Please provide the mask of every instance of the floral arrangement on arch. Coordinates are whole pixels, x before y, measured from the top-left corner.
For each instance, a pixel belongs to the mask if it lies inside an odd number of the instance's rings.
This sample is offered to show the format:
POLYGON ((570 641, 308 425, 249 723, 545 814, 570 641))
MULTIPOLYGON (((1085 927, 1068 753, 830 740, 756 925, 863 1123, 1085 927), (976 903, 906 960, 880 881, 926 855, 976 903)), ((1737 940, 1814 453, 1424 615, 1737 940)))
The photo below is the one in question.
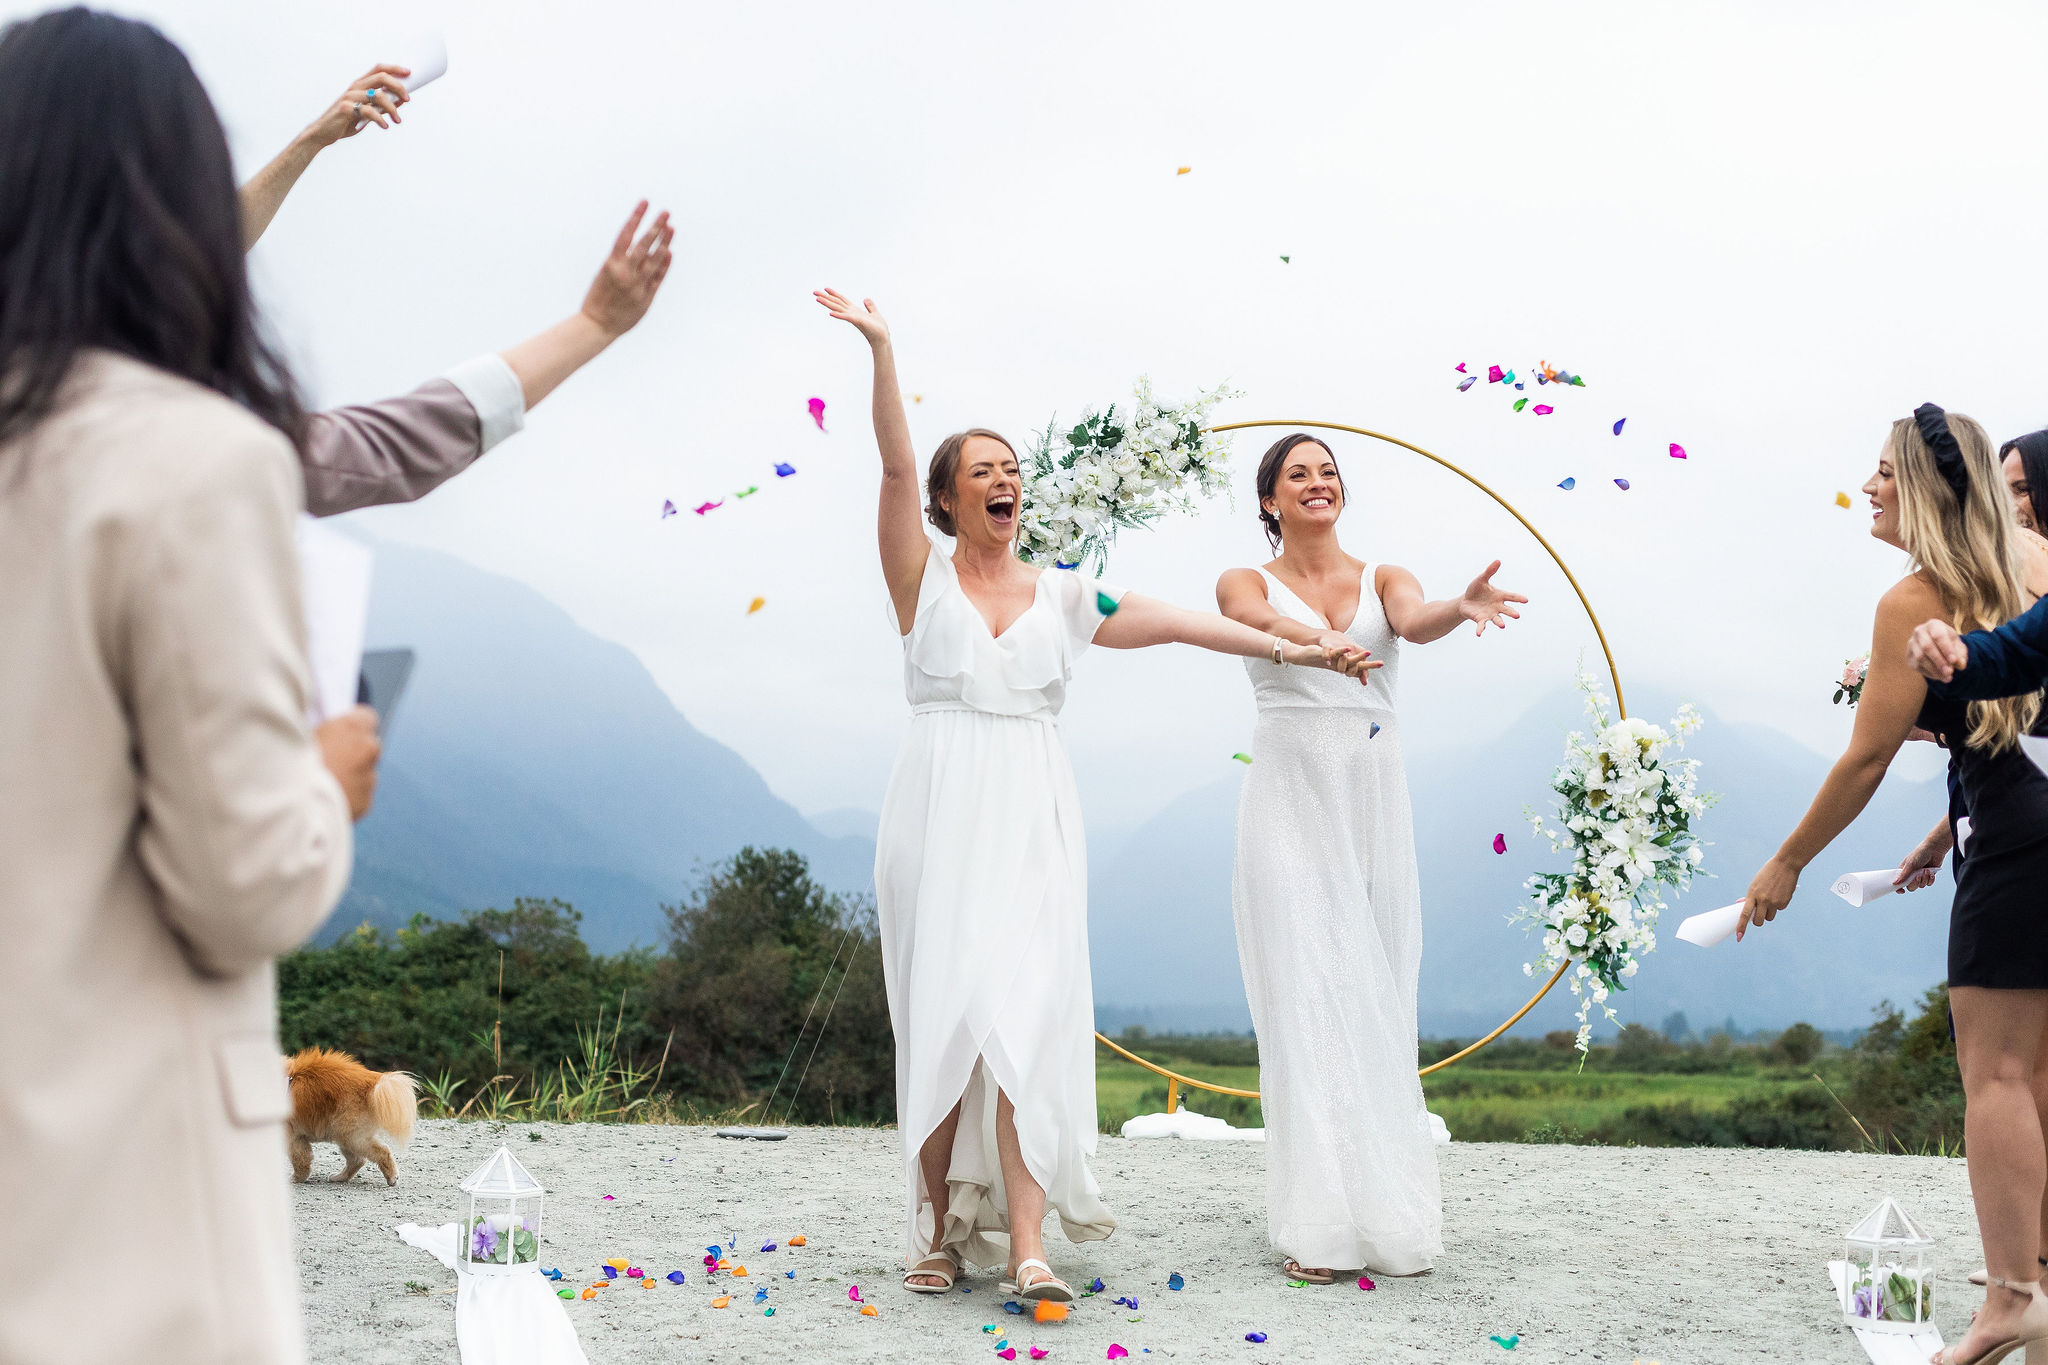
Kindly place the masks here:
POLYGON ((1118 530, 1150 526, 1168 511, 1193 511, 1195 497, 1227 491, 1228 441, 1203 432, 1214 405, 1236 394, 1222 385, 1178 407, 1157 401, 1147 378, 1139 378, 1128 409, 1084 410, 1081 421, 1063 434, 1056 431, 1056 417, 1034 441, 1026 468, 1017 549, 1025 559, 1069 569, 1091 564, 1099 572, 1118 530))
POLYGON ((1703 721, 1691 704, 1683 705, 1668 730, 1639 719, 1609 720, 1607 700, 1592 676, 1582 670, 1578 681, 1596 732, 1589 738, 1576 730, 1567 735, 1565 760, 1550 779, 1557 805, 1552 828, 1540 812, 1528 813, 1534 832, 1573 857, 1569 871, 1537 874, 1524 883, 1534 903, 1521 907, 1516 918, 1542 933, 1541 953, 1524 971, 1529 976, 1575 962, 1565 976, 1579 1002, 1577 1047, 1582 1054, 1590 1047, 1592 1009, 1601 1008, 1610 1021, 1618 1017, 1606 1000, 1638 972, 1640 957, 1655 950, 1658 915, 1667 908, 1661 894, 1687 890, 1704 857, 1692 824, 1710 802, 1696 791, 1698 761, 1675 756, 1703 721))

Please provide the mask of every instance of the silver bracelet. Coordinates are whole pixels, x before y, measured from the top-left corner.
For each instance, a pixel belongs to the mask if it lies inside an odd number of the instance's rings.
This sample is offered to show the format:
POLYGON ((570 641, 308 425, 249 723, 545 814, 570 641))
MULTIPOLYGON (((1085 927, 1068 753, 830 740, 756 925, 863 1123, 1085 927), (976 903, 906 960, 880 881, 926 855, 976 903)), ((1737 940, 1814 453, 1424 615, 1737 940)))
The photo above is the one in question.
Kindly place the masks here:
POLYGON ((1276 665, 1286 666, 1286 662, 1282 656, 1283 642, 1282 638, 1276 635, 1273 638, 1272 662, 1276 665))

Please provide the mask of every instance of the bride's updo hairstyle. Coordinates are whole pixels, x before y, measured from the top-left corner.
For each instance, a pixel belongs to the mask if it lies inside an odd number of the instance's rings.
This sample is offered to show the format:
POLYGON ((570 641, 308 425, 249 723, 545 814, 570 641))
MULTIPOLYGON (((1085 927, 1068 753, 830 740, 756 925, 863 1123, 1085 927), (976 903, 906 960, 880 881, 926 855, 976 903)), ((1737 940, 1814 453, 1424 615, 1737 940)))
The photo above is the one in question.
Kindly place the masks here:
POLYGON ((953 493, 964 445, 970 438, 983 437, 1000 443, 1016 458, 1015 449, 1007 439, 993 430, 982 428, 972 428, 950 435, 941 442, 930 461, 926 485, 927 501, 924 511, 934 527, 949 537, 958 536, 953 515, 944 507, 943 498, 953 493))
MULTIPOLYGON (((1925 403, 1911 417, 1895 421, 1882 455, 1891 462, 1899 495, 1901 539, 1915 566, 1929 575, 1958 632, 1991 629, 2022 611, 2024 570, 2012 507, 1991 439, 1976 421, 1925 403)), ((2018 735, 2030 729, 2040 710, 2039 696, 1971 703, 1969 744, 1996 753, 2012 747, 2018 735)))
MULTIPOLYGON (((1303 443, 1313 443, 1323 449, 1333 465, 1336 464, 1334 453, 1319 437, 1306 433, 1294 433, 1280 439, 1266 452, 1259 465, 1256 478, 1256 490, 1259 503, 1259 516, 1270 548, 1278 555, 1282 539, 1282 528, 1276 514, 1266 508, 1266 501, 1275 496, 1278 478, 1290 452, 1303 443)), ((1348 500, 1339 467, 1338 477, 1340 510, 1348 500)))

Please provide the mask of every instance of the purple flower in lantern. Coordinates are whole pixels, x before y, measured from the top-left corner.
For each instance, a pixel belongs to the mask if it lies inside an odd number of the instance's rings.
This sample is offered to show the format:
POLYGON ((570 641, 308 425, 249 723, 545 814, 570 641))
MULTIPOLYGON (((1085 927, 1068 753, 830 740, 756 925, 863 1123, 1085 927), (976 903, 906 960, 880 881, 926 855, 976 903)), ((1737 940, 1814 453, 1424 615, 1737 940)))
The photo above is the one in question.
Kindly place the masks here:
POLYGON ((487 1220, 480 1219, 472 1229, 471 1249, 471 1259, 487 1261, 493 1259, 497 1250, 498 1238, 487 1220))

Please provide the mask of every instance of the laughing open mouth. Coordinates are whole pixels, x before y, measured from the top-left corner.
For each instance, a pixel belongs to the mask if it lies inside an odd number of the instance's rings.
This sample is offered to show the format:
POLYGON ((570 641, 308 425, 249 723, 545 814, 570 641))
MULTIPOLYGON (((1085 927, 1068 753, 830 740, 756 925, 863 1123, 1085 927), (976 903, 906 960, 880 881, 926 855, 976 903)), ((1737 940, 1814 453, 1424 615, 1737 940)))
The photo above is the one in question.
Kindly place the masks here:
POLYGON ((986 505, 986 511, 991 522, 999 526, 1007 526, 1013 524, 1016 515, 1017 503, 1015 495, 1004 493, 991 498, 986 505))

